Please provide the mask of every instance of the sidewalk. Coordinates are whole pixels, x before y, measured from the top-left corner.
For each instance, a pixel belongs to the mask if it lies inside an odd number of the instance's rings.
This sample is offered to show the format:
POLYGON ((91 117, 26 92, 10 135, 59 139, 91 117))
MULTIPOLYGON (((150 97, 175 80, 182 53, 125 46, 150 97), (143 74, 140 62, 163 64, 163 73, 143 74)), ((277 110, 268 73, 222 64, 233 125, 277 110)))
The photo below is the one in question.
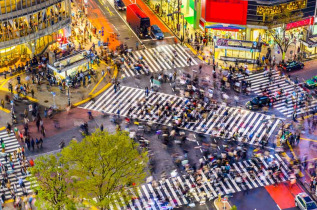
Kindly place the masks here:
POLYGON ((217 199, 215 199, 214 202, 214 206, 215 206, 217 210, 223 210, 223 209, 227 210, 231 210, 231 206, 229 202, 227 201, 220 201, 217 199))

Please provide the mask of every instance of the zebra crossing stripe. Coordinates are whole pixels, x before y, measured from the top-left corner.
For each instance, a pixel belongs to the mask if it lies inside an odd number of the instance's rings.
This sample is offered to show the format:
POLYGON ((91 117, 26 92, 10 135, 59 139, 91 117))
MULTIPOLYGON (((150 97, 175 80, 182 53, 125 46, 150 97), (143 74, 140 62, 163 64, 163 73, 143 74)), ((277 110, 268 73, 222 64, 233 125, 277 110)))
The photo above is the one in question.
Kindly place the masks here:
MULTIPOLYGON (((262 169, 251 160, 234 163, 232 166, 240 176, 246 177, 245 182, 246 186, 242 185, 241 184, 241 189, 230 174, 228 174, 228 178, 225 178, 225 182, 219 181, 215 170, 209 168, 209 172, 211 172, 216 179, 216 184, 220 184, 215 188, 221 195, 230 193, 239 192, 242 188, 243 190, 255 188, 261 186, 272 184, 276 182, 285 181, 285 178, 276 178, 274 182, 270 177, 267 170, 269 166, 267 162, 262 157, 260 159, 264 166, 262 169), (260 179, 257 175, 255 175, 254 180, 246 168, 252 165, 255 173, 258 174, 263 174, 260 179)), ((169 179, 159 181, 160 185, 161 186, 156 189, 162 199, 168 198, 173 208, 176 207, 174 200, 177 202, 177 206, 186 205, 188 204, 188 202, 179 188, 180 187, 185 190, 184 184, 188 186, 197 203, 201 201, 201 199, 198 195, 206 194, 207 198, 214 198, 218 196, 216 191, 215 191, 206 177, 204 171, 201 171, 202 179, 202 184, 198 187, 192 175, 188 175, 184 180, 179 176, 169 179), (180 184, 176 185, 176 180, 180 184), (167 196, 164 197, 163 193, 167 196), (162 189, 162 192, 159 190, 162 189)), ((150 184, 144 184, 138 191, 139 198, 134 201, 140 209, 144 209, 148 208, 155 209, 161 209, 161 205, 157 199, 154 198, 158 196, 157 195, 150 184), (148 199, 144 201, 143 197, 148 199), (154 197, 150 197, 151 193, 154 197)), ((270 155, 271 161, 275 160, 277 165, 283 170, 288 170, 287 166, 277 153, 274 155, 270 155)), ((133 209, 132 203, 129 203, 130 208, 133 209)))
MULTIPOLYGON (((248 161, 246 161, 246 165, 249 166, 251 166, 252 165, 256 172, 260 173, 262 171, 259 171, 259 170, 255 164, 250 160, 248 161), (250 165, 248 163, 249 161, 250 165)), ((269 185, 270 183, 265 179, 264 178, 265 185, 269 185)), ((255 177, 258 179, 258 176, 255 177)), ((272 181, 271 183, 273 184, 272 181)))
POLYGON ((171 61, 173 58, 175 65, 174 67, 179 68, 189 66, 187 62, 187 58, 192 58, 192 65, 198 65, 198 62, 190 55, 186 51, 182 46, 178 44, 172 45, 161 45, 154 48, 149 48, 141 50, 131 52, 132 56, 130 54, 129 56, 123 55, 124 61, 122 65, 123 71, 124 76, 133 76, 143 74, 144 70, 137 71, 127 63, 127 60, 130 59, 134 64, 139 58, 144 57, 143 61, 148 68, 150 72, 156 72, 162 70, 168 70, 173 68, 171 61), (174 55, 173 51, 176 51, 176 56, 174 59, 174 55))
MULTIPOLYGON (((293 107, 293 103, 289 102, 290 103, 286 104, 285 99, 289 99, 292 101, 294 91, 297 91, 297 94, 300 95, 306 92, 301 87, 296 85, 293 81, 290 81, 279 75, 277 71, 273 70, 272 73, 273 80, 274 82, 269 85, 269 79, 262 73, 250 75, 251 76, 245 80, 251 81, 252 85, 251 87, 252 91, 259 95, 262 95, 261 87, 265 87, 268 85, 268 89, 271 91, 270 96, 275 96, 273 95, 283 87, 284 92, 283 96, 278 98, 278 100, 273 104, 273 108, 276 108, 280 112, 287 117, 291 117, 293 113, 294 108, 293 107)), ((297 104, 296 110, 297 114, 302 114, 310 111, 311 110, 315 109, 317 104, 317 100, 313 97, 311 104, 307 106, 304 104, 301 105, 297 104)), ((240 77, 240 81, 244 78, 240 77)))
MULTIPOLYGON (((173 46, 178 52, 179 53, 184 57, 188 57, 186 58, 192 57, 188 54, 190 53, 188 53, 183 49, 184 48, 179 45, 175 44, 173 46)), ((198 65, 198 62, 194 59, 192 59, 192 61, 194 65, 198 65)))
MULTIPOLYGON (((93 103, 92 101, 83 106, 83 108, 99 111, 111 114, 119 114, 126 117, 129 113, 134 118, 147 121, 152 121, 159 124, 170 125, 173 120, 173 115, 167 116, 158 116, 157 111, 168 102, 172 108, 178 110, 185 105, 188 99, 163 93, 157 93, 151 92, 147 98, 145 95, 145 91, 141 89, 123 86, 115 94, 112 86, 107 90, 93 103), (151 107, 151 115, 137 108, 137 103, 142 102, 151 107)), ((192 122, 188 122, 185 126, 179 126, 182 129, 214 135, 219 135, 221 131, 225 130, 238 131, 242 136, 239 140, 240 142, 243 136, 253 134, 253 137, 248 140, 248 143, 254 144, 258 140, 262 139, 265 134, 269 137, 273 134, 274 130, 279 126, 278 118, 272 119, 267 115, 246 110, 242 110, 239 108, 221 106, 217 109, 206 113, 207 117, 192 122), (265 120, 270 120, 266 127, 263 121, 265 120), (225 117, 223 115, 226 111, 227 110, 230 114, 225 117)), ((8 145, 8 150, 11 150, 10 145, 8 145)))
MULTIPOLYGON (((5 153, 1 153, 0 159, 1 163, 7 166, 8 168, 8 180, 9 178, 11 185, 11 189, 16 192, 15 193, 16 196, 21 196, 23 191, 18 182, 18 178, 22 178, 25 185, 26 192, 29 193, 31 192, 31 183, 25 179, 28 175, 22 175, 21 171, 22 165, 21 167, 19 160, 18 162, 18 157, 14 159, 14 155, 12 153, 21 147, 14 133, 12 132, 9 134, 5 131, 1 132, 0 133, 0 139, 2 139, 5 145, 5 153), (4 154, 7 154, 11 153, 12 155, 12 162, 14 166, 12 170, 12 168, 9 162, 9 156, 7 163, 5 160, 4 154)), ((11 196, 10 190, 8 188, 4 187, 4 191, 6 198, 10 198, 11 196)))
POLYGON ((242 169, 242 172, 243 170, 244 174, 246 174, 246 175, 249 179, 250 181, 251 179, 251 183, 252 183, 254 187, 258 187, 258 186, 254 180, 250 177, 250 175, 245 168, 245 166, 244 168, 241 162, 238 163, 242 169))

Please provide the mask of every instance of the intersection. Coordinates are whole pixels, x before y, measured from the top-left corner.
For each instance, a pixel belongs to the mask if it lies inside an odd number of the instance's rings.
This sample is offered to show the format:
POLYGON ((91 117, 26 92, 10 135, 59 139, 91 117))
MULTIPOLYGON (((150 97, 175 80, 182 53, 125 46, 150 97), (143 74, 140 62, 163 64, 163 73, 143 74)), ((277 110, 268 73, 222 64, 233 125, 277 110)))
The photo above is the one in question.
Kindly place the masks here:
MULTIPOLYGON (((298 196, 306 194, 316 201, 317 178, 316 149, 317 73, 313 29, 315 25, 312 14, 306 17, 314 2, 307 0, 302 5, 283 3, 275 8, 295 8, 306 12, 301 20, 291 20, 276 27, 268 21, 278 19, 274 15, 270 17, 263 13, 269 10, 271 3, 264 4, 247 1, 178 2, 174 1, 138 0, 134 2, 126 0, 106 0, 70 1, 66 0, 52 8, 46 7, 33 17, 21 16, 21 22, 13 20, 4 28, 9 30, 1 33, 0 43, 11 46, 0 51, 5 58, 0 67, 1 82, 0 137, 2 150, 0 154, 1 190, 1 203, 4 209, 45 209, 44 205, 37 206, 37 199, 43 200, 43 194, 38 192, 46 187, 34 188, 29 181, 31 177, 41 183, 41 173, 31 174, 43 157, 62 157, 71 145, 80 144, 100 131, 115 134, 125 133, 132 151, 137 151, 135 161, 144 153, 148 162, 138 161, 132 168, 145 164, 146 177, 139 185, 135 177, 122 185, 115 179, 118 188, 104 197, 106 205, 100 204, 98 196, 77 197, 74 202, 85 206, 73 208, 122 210, 161 209, 222 209, 224 205, 229 209, 277 209, 294 210, 299 203, 298 196), (248 13, 245 22, 240 20, 230 20, 232 5, 248 13), (9 57, 10 51, 20 57, 12 65, 9 57), (257 8, 256 18, 249 14, 250 8, 257 8), (29 37, 40 38, 23 43, 29 37), (255 19, 262 19, 261 23, 254 23, 255 19), (156 32, 152 29, 154 25, 159 28, 156 32), (13 35, 10 28, 18 31, 13 35), (316 85, 309 86, 307 80, 316 85), (129 4, 137 4, 130 8, 129 4), (215 10, 219 5, 219 13, 215 10)), ((66 182, 80 180, 76 175, 66 178, 65 188, 74 187, 65 198, 75 198, 78 186, 66 182)), ((64 166, 60 163, 50 175, 52 180, 62 173, 56 172, 64 166)), ((116 144, 107 151, 122 151, 116 144)), ((99 164, 102 158, 86 161, 99 164)), ((109 173, 116 173, 118 169, 113 166, 109 173)), ((49 197, 44 201, 50 205, 49 197)), ((61 209, 67 209, 63 203, 61 209)), ((88 155, 87 149, 83 154, 88 155)))

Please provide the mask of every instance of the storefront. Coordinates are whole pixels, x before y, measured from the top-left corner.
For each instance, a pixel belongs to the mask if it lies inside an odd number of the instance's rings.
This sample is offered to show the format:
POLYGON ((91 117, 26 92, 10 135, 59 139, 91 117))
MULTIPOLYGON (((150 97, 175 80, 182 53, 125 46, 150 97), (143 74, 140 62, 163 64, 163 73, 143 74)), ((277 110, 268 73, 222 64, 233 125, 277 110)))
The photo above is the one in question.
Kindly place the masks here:
POLYGON ((205 26, 205 32, 212 37, 216 38, 229 39, 241 40, 245 40, 246 35, 245 28, 244 26, 234 25, 224 24, 210 23, 206 23, 205 26))
POLYGON ((215 58, 221 60, 221 61, 232 62, 235 64, 237 63, 239 64, 244 63, 255 64, 260 55, 261 50, 261 46, 262 45, 257 42, 245 41, 240 40, 224 39, 218 39, 215 43, 215 58))
POLYGON ((304 54, 304 57, 316 57, 317 55, 317 34, 300 40, 300 46, 301 50, 304 54))
POLYGON ((248 2, 239 0, 233 1, 228 1, 206 0, 201 0, 201 16, 199 21, 201 29, 203 29, 205 33, 209 35, 215 39, 227 39, 242 40, 246 40, 246 23, 248 2))
POLYGON ((64 58, 57 61, 52 65, 48 65, 48 68, 53 71, 56 77, 61 80, 66 79, 67 76, 72 76, 76 74, 78 72, 84 72, 90 69, 90 59, 86 57, 87 51, 83 51, 76 54, 64 58))

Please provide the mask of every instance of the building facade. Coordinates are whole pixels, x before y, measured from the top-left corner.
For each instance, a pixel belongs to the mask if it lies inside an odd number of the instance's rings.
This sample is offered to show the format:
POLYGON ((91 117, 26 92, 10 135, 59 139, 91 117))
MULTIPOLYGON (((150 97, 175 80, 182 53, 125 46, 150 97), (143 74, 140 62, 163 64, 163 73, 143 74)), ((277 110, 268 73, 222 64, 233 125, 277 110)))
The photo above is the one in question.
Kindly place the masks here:
POLYGON ((65 35, 66 31, 69 31, 69 27, 71 23, 71 4, 70 0, 0 0, 0 68, 12 65, 20 60, 23 61, 45 50, 47 46, 65 35))
POLYGON ((254 41, 258 40, 260 34, 262 34, 262 38, 265 37, 265 30, 269 28, 276 28, 280 27, 282 23, 287 23, 287 30, 297 29, 293 31, 302 33, 301 29, 306 28, 310 30, 315 20, 316 0, 194 0, 182 0, 182 11, 185 15, 185 19, 194 19, 193 24, 194 27, 203 29, 206 33, 210 33, 220 38, 228 38, 249 41, 254 41))

